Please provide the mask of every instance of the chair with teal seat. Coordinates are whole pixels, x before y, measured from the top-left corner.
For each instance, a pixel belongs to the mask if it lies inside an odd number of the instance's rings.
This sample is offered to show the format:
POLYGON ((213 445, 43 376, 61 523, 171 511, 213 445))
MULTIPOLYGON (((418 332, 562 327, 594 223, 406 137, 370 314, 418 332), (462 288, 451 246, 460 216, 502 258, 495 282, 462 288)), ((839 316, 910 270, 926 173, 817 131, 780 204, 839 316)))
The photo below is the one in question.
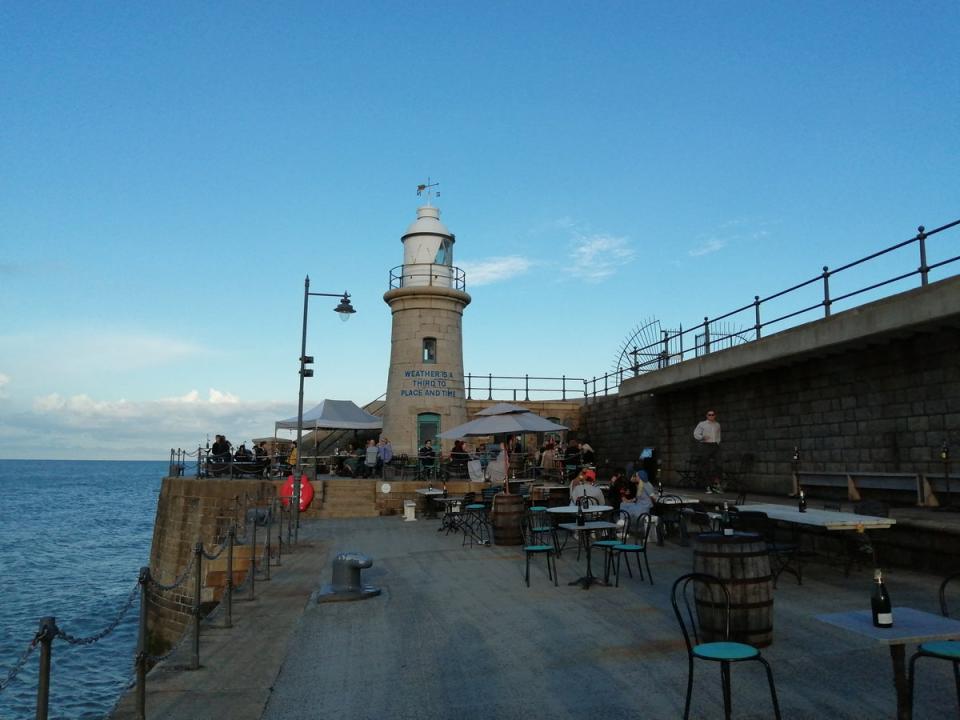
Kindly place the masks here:
POLYGON ((647 545, 652 522, 652 518, 649 513, 643 513, 634 519, 630 520, 628 515, 628 527, 624 530, 621 541, 610 549, 611 556, 616 556, 615 575, 616 580, 615 585, 619 587, 621 558, 626 556, 626 564, 630 578, 634 577, 630 568, 630 555, 635 556, 641 581, 645 578, 640 559, 641 554, 647 569, 646 575, 650 584, 654 585, 647 554, 647 545))
POLYGON ((756 648, 748 644, 730 641, 730 602, 729 593, 723 581, 715 576, 702 573, 690 573, 680 577, 674 582, 671 594, 672 606, 685 640, 688 656, 688 679, 683 720, 689 719, 692 692, 695 660, 720 662, 725 720, 731 720, 731 665, 738 662, 757 661, 763 665, 766 671, 775 718, 780 720, 781 716, 771 667, 756 648), (703 629, 705 643, 700 640, 701 628, 711 627, 720 640, 713 640, 705 635, 707 631, 703 629))
POLYGON ((476 502, 474 493, 466 493, 463 508, 463 522, 462 526, 464 534, 462 546, 468 543, 472 546, 475 542, 481 545, 490 545, 491 533, 487 506, 484 502, 476 502))
POLYGON ((535 505, 528 508, 526 514, 529 524, 530 531, 532 535, 531 539, 534 544, 545 544, 547 537, 554 546, 556 552, 559 548, 556 526, 547 510, 547 506, 535 505))
POLYGON ((525 558, 525 581, 528 588, 530 584, 530 567, 531 557, 541 555, 546 557, 548 574, 549 579, 553 580, 555 586, 559 586, 556 565, 556 551, 553 544, 542 541, 542 537, 538 537, 533 525, 536 521, 533 517, 534 513, 527 511, 522 520, 521 528, 525 558))
MULTIPOLYGON (((960 642, 950 640, 921 643, 910 660, 909 667, 909 695, 912 710, 914 691, 915 665, 917 659, 924 657, 952 661, 958 706, 960 709, 960 642)), ((948 586, 953 582, 960 581, 960 573, 954 573, 944 579, 939 588, 939 597, 942 616, 950 617, 947 599, 948 586)))
POLYGON ((630 515, 624 510, 619 510, 614 521, 617 526, 616 530, 608 533, 606 537, 593 540, 590 546, 602 549, 604 553, 604 582, 609 583, 609 576, 612 569, 613 561, 613 554, 612 550, 616 546, 626 542, 627 536, 630 526, 630 515))

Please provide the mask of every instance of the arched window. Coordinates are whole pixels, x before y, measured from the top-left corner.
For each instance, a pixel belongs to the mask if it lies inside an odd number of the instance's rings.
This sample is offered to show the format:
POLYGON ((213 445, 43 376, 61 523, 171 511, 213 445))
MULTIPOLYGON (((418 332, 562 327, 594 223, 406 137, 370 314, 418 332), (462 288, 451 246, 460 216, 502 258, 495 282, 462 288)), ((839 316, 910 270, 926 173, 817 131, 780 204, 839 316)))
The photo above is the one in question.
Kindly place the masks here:
POLYGON ((428 363, 432 364, 437 362, 436 354, 437 346, 436 338, 430 337, 423 338, 422 363, 428 363))

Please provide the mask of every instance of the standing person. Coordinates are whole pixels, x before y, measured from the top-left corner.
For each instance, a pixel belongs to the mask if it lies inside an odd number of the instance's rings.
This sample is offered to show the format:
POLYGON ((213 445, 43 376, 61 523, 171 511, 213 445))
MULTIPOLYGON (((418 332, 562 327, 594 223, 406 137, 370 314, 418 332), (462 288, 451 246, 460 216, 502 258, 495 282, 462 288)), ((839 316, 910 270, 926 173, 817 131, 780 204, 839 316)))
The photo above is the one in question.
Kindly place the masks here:
POLYGON ((586 440, 580 444, 581 461, 584 466, 595 466, 595 452, 591 445, 586 440))
POLYGON ((373 476, 378 464, 379 449, 375 440, 371 437, 367 443, 365 450, 363 473, 363 477, 368 478, 373 476))
POLYGON ((377 464, 376 471, 378 476, 383 476, 384 467, 392 461, 393 457, 393 452, 391 443, 385 436, 381 436, 378 446, 377 464))
POLYGON ((717 419, 717 414, 715 410, 707 410, 705 419, 697 424, 693 433, 693 437, 701 445, 700 460, 700 465, 702 477, 707 483, 707 492, 720 492, 722 488, 720 484, 720 455, 721 427, 717 419))

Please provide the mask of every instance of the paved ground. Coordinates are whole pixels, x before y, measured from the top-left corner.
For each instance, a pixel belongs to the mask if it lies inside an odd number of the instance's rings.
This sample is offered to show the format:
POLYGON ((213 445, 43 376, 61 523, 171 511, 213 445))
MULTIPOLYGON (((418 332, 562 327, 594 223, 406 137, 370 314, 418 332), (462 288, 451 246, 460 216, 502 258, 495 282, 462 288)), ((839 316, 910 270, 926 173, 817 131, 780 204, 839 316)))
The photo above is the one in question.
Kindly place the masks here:
MULTIPOLYGON (((256 602, 237 605, 233 630, 208 630, 204 638, 200 672, 154 670, 149 679, 148 719, 251 718, 269 720, 308 718, 583 718, 679 718, 682 712, 687 670, 686 654, 668 599, 672 579, 692 568, 692 550, 669 543, 649 550, 655 585, 625 579, 620 588, 595 587, 587 591, 565 585, 583 571, 573 552, 559 559, 560 587, 551 585, 541 564, 532 569, 531 588, 524 586, 522 553, 515 547, 462 547, 459 536, 437 533, 435 520, 405 523, 399 517, 314 521, 303 528, 304 543, 260 588, 256 602), (330 559, 341 550, 357 550, 373 557, 374 567, 364 572, 364 581, 382 588, 382 596, 358 602, 315 604, 309 596, 330 579, 330 559)), ((889 650, 813 619, 818 613, 870 607, 871 569, 857 569, 849 578, 825 563, 810 564, 802 587, 785 576, 775 594, 773 644, 762 652, 773 666, 784 718, 893 717, 895 705, 889 650)), ((955 717, 956 697, 948 664, 927 661, 918 684, 917 718, 955 717)), ((735 718, 772 718, 764 675, 756 663, 733 668, 735 718)), ((892 569, 887 578, 894 603, 935 611, 939 577, 892 569)), ((719 669, 698 663, 692 717, 722 717, 719 669)), ((129 697, 116 717, 132 717, 129 697)))

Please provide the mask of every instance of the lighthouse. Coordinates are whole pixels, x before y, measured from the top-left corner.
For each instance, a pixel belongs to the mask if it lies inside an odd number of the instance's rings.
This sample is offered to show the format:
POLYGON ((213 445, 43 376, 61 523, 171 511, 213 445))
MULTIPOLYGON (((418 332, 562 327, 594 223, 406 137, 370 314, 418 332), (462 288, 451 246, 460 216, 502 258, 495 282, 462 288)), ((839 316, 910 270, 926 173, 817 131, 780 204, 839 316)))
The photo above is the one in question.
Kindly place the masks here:
POLYGON ((428 194, 427 204, 418 208, 416 219, 401 237, 403 248, 403 264, 390 270, 390 288, 383 296, 392 313, 391 349, 386 399, 383 414, 383 434, 390 439, 395 452, 413 454, 429 439, 440 450, 437 434, 467 421, 463 370, 462 333, 463 310, 472 299, 465 289, 465 274, 453 264, 454 236, 441 221, 439 208, 431 205, 428 194))

